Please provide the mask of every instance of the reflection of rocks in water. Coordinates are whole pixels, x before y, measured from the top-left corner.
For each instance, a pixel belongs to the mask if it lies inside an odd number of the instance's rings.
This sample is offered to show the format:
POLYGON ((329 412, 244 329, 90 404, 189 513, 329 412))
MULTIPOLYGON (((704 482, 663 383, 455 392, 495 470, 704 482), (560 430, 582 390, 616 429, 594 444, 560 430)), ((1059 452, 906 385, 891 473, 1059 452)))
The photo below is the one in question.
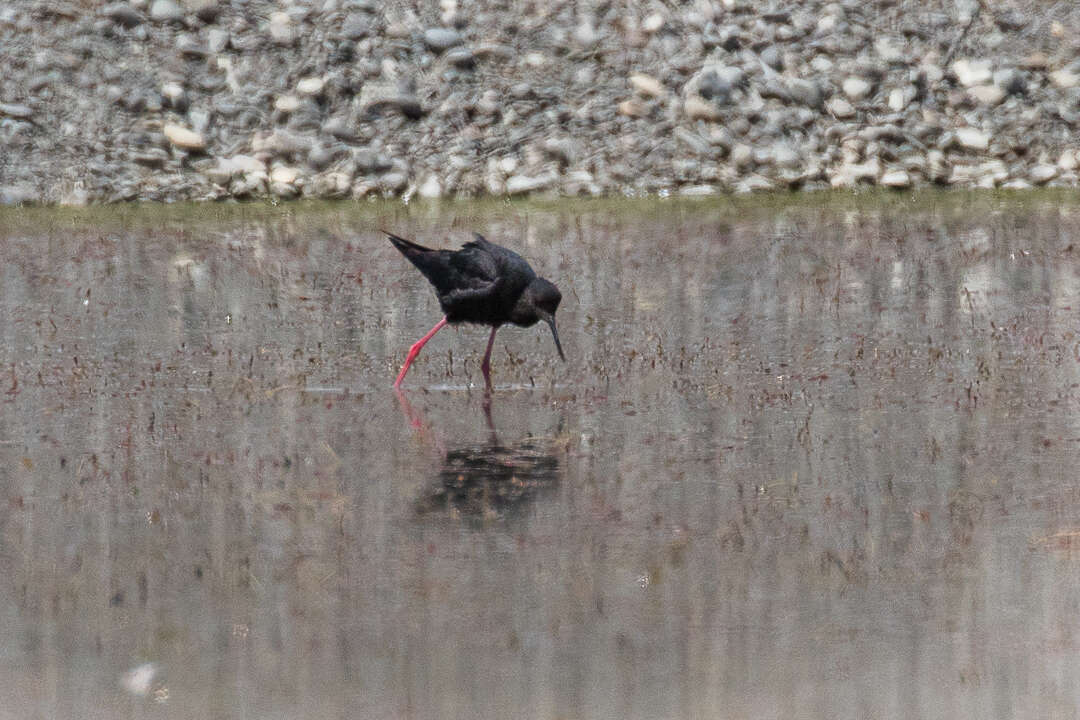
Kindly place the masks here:
POLYGON ((527 440, 508 447, 497 444, 484 444, 453 449, 447 453, 443 467, 433 485, 426 490, 417 501, 417 512, 421 515, 446 512, 449 516, 482 519, 503 518, 521 509, 540 494, 555 486, 559 480, 559 462, 539 441, 527 440))

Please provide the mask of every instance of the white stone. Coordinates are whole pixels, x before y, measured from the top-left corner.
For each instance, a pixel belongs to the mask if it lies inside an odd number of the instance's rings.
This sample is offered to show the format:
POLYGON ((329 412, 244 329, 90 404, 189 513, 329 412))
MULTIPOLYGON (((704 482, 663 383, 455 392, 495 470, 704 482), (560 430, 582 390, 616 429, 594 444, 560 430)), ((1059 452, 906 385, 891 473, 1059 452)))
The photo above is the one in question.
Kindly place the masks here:
POLYGON ((630 74, 629 81, 633 88, 640 94, 646 97, 659 97, 665 94, 665 88, 659 81, 652 76, 640 73, 630 74))
POLYGON ((931 149, 926 154, 927 169, 929 178, 937 183, 948 179, 950 170, 944 154, 941 150, 931 149))
POLYGON ((310 96, 314 97, 320 95, 323 91, 325 84, 325 80, 320 77, 310 77, 300 80, 297 84, 297 92, 302 95, 310 96))
POLYGON ((289 183, 271 182, 270 185, 270 191, 274 196, 286 199, 296 197, 299 193, 299 189, 294 185, 289 183))
POLYGON ((1062 153, 1057 163, 1059 168, 1064 171, 1067 172, 1075 170, 1080 164, 1075 152, 1070 149, 1065 149, 1062 153))
POLYGON ((899 63, 905 61, 905 53, 903 48, 896 43, 893 39, 886 37, 882 37, 877 40, 874 45, 875 50, 882 60, 888 63, 899 63))
POLYGON ((910 175, 906 170, 895 170, 884 173, 881 177, 880 184, 885 186, 895 188, 906 188, 910 187, 912 183, 910 175))
POLYGON ((689 119, 694 120, 703 120, 714 121, 719 120, 722 116, 719 110, 712 104, 696 96, 691 96, 686 99, 683 108, 684 112, 689 119))
POLYGON ((1061 89, 1067 89, 1072 88, 1080 84, 1080 76, 1072 72, 1068 69, 1062 69, 1051 73, 1050 72, 1049 77, 1053 85, 1061 89))
POLYGON ((220 184, 225 184, 235 176, 255 172, 265 173, 265 164, 259 159, 249 155, 236 155, 228 158, 218 158, 216 166, 204 172, 210 179, 220 184))
POLYGON ((865 98, 869 95, 872 89, 871 83, 861 77, 853 76, 843 80, 842 88, 845 95, 852 100, 856 102, 865 98))
POLYGON ((629 117, 643 117, 648 114, 648 107, 642 102, 634 97, 620 102, 617 107, 619 114, 629 117))
POLYGON ((271 14, 270 18, 269 29, 272 40, 277 44, 286 45, 292 44, 295 38, 291 19, 287 13, 278 11, 271 14))
POLYGON ((801 159, 797 152, 785 144, 781 143, 773 147, 770 153, 772 163, 778 167, 787 168, 795 168, 801 166, 801 159))
POLYGON ((835 96, 825 103, 827 111, 837 118, 842 119, 847 119, 855 116, 855 108, 845 99, 839 96, 835 96))
POLYGON ((519 164, 517 158, 510 156, 506 156, 498 159, 498 168, 504 175, 512 175, 517 169, 519 164))
POLYGON ((889 92, 888 103, 891 110, 895 112, 902 112, 908 103, 908 99, 904 90, 899 88, 895 88, 889 92))
POLYGON ((995 85, 979 85, 968 89, 968 95, 978 103, 985 106, 994 106, 1000 103, 1004 98, 1007 92, 995 85))
POLYGON ((270 179, 272 183, 277 183, 290 185, 294 184, 299 177, 299 172, 296 168, 287 166, 278 166, 273 168, 270 175, 270 179))
POLYGON ((968 127, 964 127, 956 130, 956 138, 959 144, 966 149, 979 150, 984 150, 988 149, 990 138, 988 134, 976 128, 968 127))
POLYGON ((204 149, 206 145, 205 140, 202 135, 194 131, 179 125, 170 123, 166 123, 163 128, 163 132, 167 140, 173 145, 180 148, 188 150, 200 150, 204 149))
POLYGON ((963 87, 970 87, 991 83, 993 74, 991 61, 987 60, 959 59, 952 64, 952 70, 963 87))
POLYGON ((927 83, 931 85, 938 83, 943 79, 944 73, 941 67, 932 63, 927 63, 919 66, 919 71, 925 75, 927 83))
POLYGON ((861 181, 876 182, 880 173, 880 161, 875 157, 863 163, 848 163, 840 167, 830 179, 831 186, 835 188, 850 187, 855 185, 861 181))
POLYGON ((167 98, 170 102, 175 103, 184 96, 184 90, 183 86, 176 82, 167 82, 162 85, 161 93, 162 97, 167 98))
POLYGON ((441 183, 436 175, 429 175, 422 185, 418 188, 418 193, 422 198, 429 199, 437 199, 441 197, 443 191, 441 183))
POLYGON ((768 179, 760 175, 752 174, 739 182, 733 191, 737 194, 745 194, 762 191, 770 191, 775 189, 775 185, 768 179))
POLYGON ((300 102, 297 97, 290 95, 277 97, 274 104, 275 109, 281 112, 288 113, 296 111, 300 106, 300 102))
POLYGON ((733 165, 738 168, 744 168, 750 166, 753 162, 753 151, 752 147, 744 143, 739 143, 734 146, 731 151, 730 159, 733 165))
POLYGON ((1036 164, 1030 171, 1029 176, 1031 181, 1036 184, 1044 184, 1057 177, 1059 173, 1058 169, 1055 165, 1047 164, 1036 164))
POLYGON ((664 16, 661 13, 655 12, 646 17, 642 23, 642 30, 648 33, 654 33, 660 30, 664 25, 666 21, 664 16))
POLYGON ((689 197, 699 197, 716 195, 718 191, 715 186, 706 184, 704 185, 698 185, 686 186, 679 188, 678 195, 689 197))
POLYGON ((597 31, 591 22, 583 21, 576 28, 574 32, 574 38, 580 46, 587 48, 593 46, 599 38, 597 31))
POLYGON ((523 194, 545 189, 554 184, 558 178, 552 171, 538 176, 514 175, 507 179, 506 184, 506 192, 511 195, 523 194))

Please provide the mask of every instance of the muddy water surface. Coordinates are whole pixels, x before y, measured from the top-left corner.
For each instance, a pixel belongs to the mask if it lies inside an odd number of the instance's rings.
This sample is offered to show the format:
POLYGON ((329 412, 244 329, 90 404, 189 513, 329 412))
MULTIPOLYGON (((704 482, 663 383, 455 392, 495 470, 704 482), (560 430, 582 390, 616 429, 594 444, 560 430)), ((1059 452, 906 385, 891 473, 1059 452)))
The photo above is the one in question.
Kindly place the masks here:
POLYGON ((1080 701, 1080 207, 1051 196, 1032 203, 984 196, 836 202, 828 197, 770 206, 744 204, 383 207, 344 206, 7 214, 0 235, 0 718, 599 718, 1074 717, 1080 701), (500 330, 489 400, 479 386, 485 329, 444 330, 427 346, 397 397, 389 388, 409 346, 441 316, 431 288, 376 232, 380 226, 434 245, 457 245, 474 229, 519 250, 564 290, 558 319, 569 362, 559 362, 547 327, 500 330))

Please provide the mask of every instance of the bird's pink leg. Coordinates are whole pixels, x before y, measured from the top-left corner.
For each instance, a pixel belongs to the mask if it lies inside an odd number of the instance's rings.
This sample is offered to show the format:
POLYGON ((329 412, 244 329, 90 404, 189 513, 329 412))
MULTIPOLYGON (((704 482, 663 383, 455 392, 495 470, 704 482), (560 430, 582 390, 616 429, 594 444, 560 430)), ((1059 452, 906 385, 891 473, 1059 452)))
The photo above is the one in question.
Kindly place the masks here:
POLYGON ((403 380, 410 366, 422 348, 440 329, 446 325, 448 321, 445 315, 430 331, 417 342, 411 346, 404 364, 394 384, 395 389, 399 387, 403 380))
POLYGON ((491 385, 490 374, 490 357, 493 347, 495 336, 498 326, 492 328, 484 357, 481 365, 481 369, 487 386, 490 390, 491 385))

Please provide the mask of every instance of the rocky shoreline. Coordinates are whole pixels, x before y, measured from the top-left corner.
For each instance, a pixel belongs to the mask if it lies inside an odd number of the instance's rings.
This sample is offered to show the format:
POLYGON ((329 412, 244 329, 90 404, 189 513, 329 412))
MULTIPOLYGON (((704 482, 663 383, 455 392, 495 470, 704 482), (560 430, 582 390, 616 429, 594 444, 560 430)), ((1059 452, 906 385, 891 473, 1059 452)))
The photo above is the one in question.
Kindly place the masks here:
POLYGON ((1080 37, 1075 35, 1080 9, 1068 3, 887 0, 773 3, 742 0, 613 3, 443 0, 416 4, 359 0, 316 0, 311 3, 256 0, 25 0, 0 6, 0 204, 279 198, 456 197, 539 195, 685 195, 877 185, 900 189, 930 184, 961 187, 1076 186, 1080 180, 1080 37))

